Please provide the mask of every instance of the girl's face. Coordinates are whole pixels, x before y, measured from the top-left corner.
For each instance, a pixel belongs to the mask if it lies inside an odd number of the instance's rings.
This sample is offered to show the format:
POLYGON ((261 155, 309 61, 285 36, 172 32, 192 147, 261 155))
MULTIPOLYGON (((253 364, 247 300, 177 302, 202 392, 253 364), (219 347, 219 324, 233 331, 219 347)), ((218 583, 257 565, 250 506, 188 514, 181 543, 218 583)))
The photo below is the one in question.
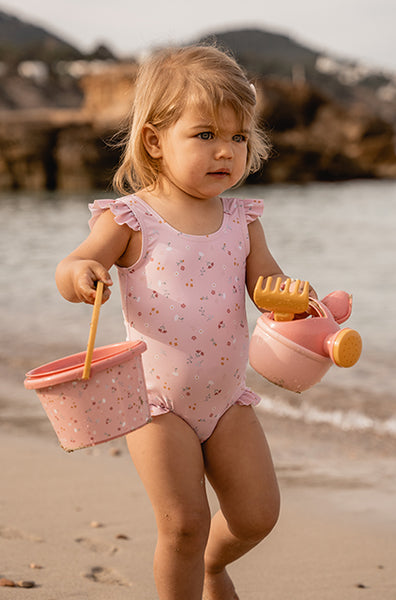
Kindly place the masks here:
POLYGON ((213 118, 194 105, 186 108, 179 120, 167 129, 158 132, 158 149, 161 163, 160 184, 164 184, 170 191, 181 192, 193 198, 207 199, 215 197, 234 185, 244 176, 247 158, 247 145, 250 123, 246 123, 242 126, 234 110, 227 106, 220 108, 216 125, 213 118))

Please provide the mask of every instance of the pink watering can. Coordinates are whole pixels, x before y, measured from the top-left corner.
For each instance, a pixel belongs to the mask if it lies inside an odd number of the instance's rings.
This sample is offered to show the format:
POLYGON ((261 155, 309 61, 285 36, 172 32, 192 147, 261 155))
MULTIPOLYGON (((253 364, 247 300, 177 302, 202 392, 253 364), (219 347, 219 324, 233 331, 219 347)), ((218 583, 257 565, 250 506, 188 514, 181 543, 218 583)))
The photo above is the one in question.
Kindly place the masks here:
POLYGON ((271 289, 272 277, 268 278, 264 290, 262 286, 263 277, 259 277, 254 293, 254 301, 261 308, 272 311, 259 317, 250 343, 249 356, 250 364, 257 372, 276 385, 295 392, 301 392, 318 383, 333 364, 342 367, 351 367, 359 360, 363 343, 358 332, 349 328, 342 329, 338 326, 350 317, 352 305, 352 297, 344 291, 334 291, 321 301, 309 297, 309 283, 305 281, 303 290, 299 291, 301 281, 294 282, 293 291, 290 291, 291 282, 289 278, 283 285, 281 278, 277 279, 274 289, 271 289))

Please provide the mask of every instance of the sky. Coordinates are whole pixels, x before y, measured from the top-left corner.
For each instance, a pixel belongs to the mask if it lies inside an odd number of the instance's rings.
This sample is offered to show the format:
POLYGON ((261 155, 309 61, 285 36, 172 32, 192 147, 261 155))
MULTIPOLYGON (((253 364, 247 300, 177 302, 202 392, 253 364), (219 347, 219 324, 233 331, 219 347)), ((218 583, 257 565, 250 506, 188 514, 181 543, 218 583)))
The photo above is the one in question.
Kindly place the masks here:
POLYGON ((334 56, 364 63, 373 67, 396 73, 396 0, 279 0, 177 0, 0 0, 0 9, 30 22, 44 27, 84 51, 92 50, 97 44, 104 43, 119 56, 135 56, 155 46, 166 44, 189 43, 208 33, 246 27, 260 28, 287 35, 313 49, 326 52, 334 56))

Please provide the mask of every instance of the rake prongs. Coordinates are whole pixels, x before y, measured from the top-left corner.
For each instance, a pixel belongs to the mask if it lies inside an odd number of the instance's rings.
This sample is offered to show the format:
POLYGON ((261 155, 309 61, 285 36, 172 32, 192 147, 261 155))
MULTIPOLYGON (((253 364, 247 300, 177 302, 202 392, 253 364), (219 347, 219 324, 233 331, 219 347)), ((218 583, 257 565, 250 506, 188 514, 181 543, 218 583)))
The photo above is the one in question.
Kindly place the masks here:
POLYGON ((273 277, 269 276, 263 289, 263 278, 261 275, 256 284, 253 297, 256 305, 263 309, 274 312, 274 318, 276 321, 285 320, 292 320, 295 314, 304 312, 308 309, 309 301, 309 282, 304 280, 302 292, 300 290, 301 280, 292 280, 289 278, 283 281, 280 276, 275 280, 275 284, 272 290, 273 277), (289 289, 293 283, 293 290, 289 289))

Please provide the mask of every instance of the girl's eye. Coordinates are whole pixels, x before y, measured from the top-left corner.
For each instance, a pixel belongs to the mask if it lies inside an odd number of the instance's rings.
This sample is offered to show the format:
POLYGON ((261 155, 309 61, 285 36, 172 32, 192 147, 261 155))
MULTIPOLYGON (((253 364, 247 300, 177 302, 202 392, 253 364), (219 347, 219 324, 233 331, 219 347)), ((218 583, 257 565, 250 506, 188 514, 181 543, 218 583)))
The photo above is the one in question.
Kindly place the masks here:
POLYGON ((204 132, 199 133, 197 137, 200 139, 205 140, 209 140, 213 139, 214 135, 212 132, 208 131, 204 132))
POLYGON ((233 141, 238 142, 238 143, 245 142, 247 141, 247 137, 245 135, 241 134, 237 134, 233 136, 233 141))

